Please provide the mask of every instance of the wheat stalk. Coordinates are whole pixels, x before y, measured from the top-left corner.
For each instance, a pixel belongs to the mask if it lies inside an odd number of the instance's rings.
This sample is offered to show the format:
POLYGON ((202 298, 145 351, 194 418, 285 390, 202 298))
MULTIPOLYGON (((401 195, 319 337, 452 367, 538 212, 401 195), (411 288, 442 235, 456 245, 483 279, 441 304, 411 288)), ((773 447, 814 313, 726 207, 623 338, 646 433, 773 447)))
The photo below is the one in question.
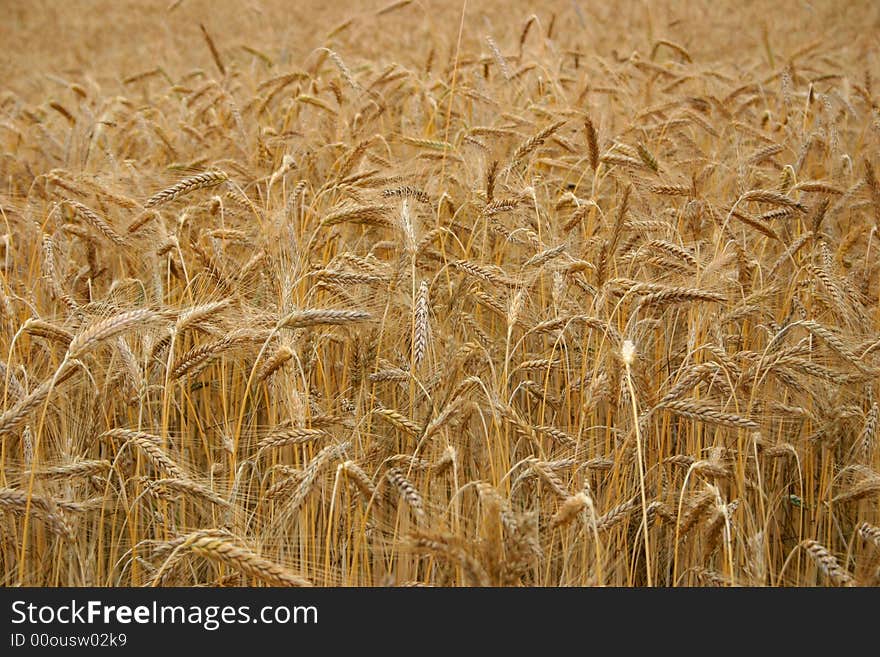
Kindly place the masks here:
POLYGON ((356 322, 362 322, 371 319, 371 314, 365 311, 353 310, 310 309, 295 311, 283 317, 278 322, 278 327, 292 329, 318 325, 343 325, 356 322))
POLYGON ((413 362, 416 367, 421 363, 425 355, 428 345, 429 323, 429 299, 428 301, 429 287, 427 281, 422 281, 420 285, 413 315, 413 329, 412 352, 413 362))
POLYGON ((120 428, 116 428, 104 432, 98 437, 105 439, 119 439, 138 447, 156 467, 163 469, 174 479, 189 479, 183 471, 180 466, 165 453, 160 445, 162 441, 159 437, 142 431, 120 428))
POLYGON ((93 324, 73 337, 68 346, 68 357, 72 359, 79 358, 102 342, 142 326, 147 326, 164 320, 163 314, 147 309, 137 309, 106 318, 93 324))
POLYGON ((212 187, 221 184, 229 179, 228 174, 223 171, 217 170, 211 170, 186 178, 171 186, 159 191, 152 196, 144 203, 144 207, 148 209, 167 203, 179 197, 201 189, 212 187))
POLYGON ((399 492, 401 496, 410 508, 415 516, 420 519, 424 519, 425 515, 423 499, 417 490, 401 471, 395 468, 390 468, 386 475, 389 481, 399 492))
MULTIPOLYGON (((83 460, 74 462, 64 465, 56 466, 33 472, 35 477, 42 479, 53 480, 64 480, 72 478, 89 477, 103 473, 111 467, 111 463, 106 460, 83 460)), ((24 476, 28 477, 30 473, 25 473, 24 476)))
POLYGON ((685 399, 686 400, 669 400, 664 402, 662 406, 658 405, 654 410, 665 409, 688 418, 710 423, 757 431, 760 427, 754 421, 735 414, 725 412, 707 405, 701 401, 685 399))
POLYGON ((263 450, 271 448, 277 448, 289 445, 308 443, 328 435, 324 430, 292 427, 282 427, 271 432, 265 437, 259 441, 257 445, 258 449, 263 450))
POLYGON ((207 535, 195 537, 184 544, 194 553, 205 558, 228 565, 245 574, 263 581, 272 586, 297 587, 308 587, 313 584, 308 580, 294 573, 286 568, 259 555, 248 548, 237 545, 224 537, 207 535))
POLYGON ((21 517, 28 514, 41 522, 54 534, 69 539, 73 539, 73 529, 63 516, 58 513, 58 507, 52 500, 29 494, 27 492, 9 488, 0 488, 0 509, 21 517))
POLYGON ((812 539, 806 539, 801 544, 811 558, 821 571, 833 581, 837 584, 847 586, 852 585, 853 579, 851 575, 842 567, 837 559, 822 545, 818 542, 812 539))

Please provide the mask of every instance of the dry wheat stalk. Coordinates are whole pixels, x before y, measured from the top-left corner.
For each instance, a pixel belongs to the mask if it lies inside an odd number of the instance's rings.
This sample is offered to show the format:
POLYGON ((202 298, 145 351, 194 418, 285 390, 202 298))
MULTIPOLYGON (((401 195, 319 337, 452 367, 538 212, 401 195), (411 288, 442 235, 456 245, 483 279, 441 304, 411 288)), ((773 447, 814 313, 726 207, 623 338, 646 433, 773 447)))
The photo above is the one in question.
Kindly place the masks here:
POLYGON ((413 198, 422 203, 427 205, 431 205, 431 198, 427 193, 420 189, 407 185, 383 190, 382 196, 386 198, 393 197, 413 198))
POLYGON ((293 351, 288 347, 283 345, 263 363, 256 375, 256 380, 258 383, 266 380, 283 367, 294 355, 293 351))
POLYGON ((32 517, 37 519, 47 527, 53 534, 70 539, 73 539, 73 529, 64 517, 58 513, 58 506, 54 500, 34 495, 30 495, 25 491, 8 488, 0 488, 0 509, 18 516, 24 516, 27 512, 32 517))
POLYGON ((409 545, 413 550, 447 558, 460 565, 471 586, 488 586, 489 580, 484 568, 480 564, 460 543, 453 535, 444 533, 415 533, 408 538, 409 545))
POLYGON ((36 318, 29 318, 22 326, 21 330, 26 334, 41 337, 49 340, 58 342, 66 348, 73 339, 74 335, 64 328, 36 318))
POLYGON ((371 479, 362 468, 353 461, 349 460, 342 463, 342 470, 364 496, 368 499, 373 499, 376 494, 376 487, 371 479))
POLYGON ((166 478, 148 482, 148 487, 153 488, 165 489, 198 498, 204 499, 218 506, 225 507, 229 507, 230 503, 215 492, 209 488, 189 479, 166 478))
POLYGON ((79 312, 79 306, 72 297, 66 293, 62 285, 55 263, 55 249, 52 238, 47 234, 42 234, 41 239, 41 245, 43 253, 42 265, 45 271, 45 276, 53 293, 75 314, 79 312))
POLYGON ((3 399, 4 403, 10 400, 10 397, 14 399, 19 400, 26 396, 25 390, 16 376, 12 373, 4 362, 0 360, 0 380, 1 378, 4 391, 4 395, 3 399))
POLYGON ((751 190, 740 196, 740 201, 747 201, 764 203, 772 205, 795 208, 805 213, 806 208, 800 203, 781 193, 771 190, 751 190))
POLYGON ((824 574, 837 584, 847 586, 852 585, 853 579, 851 575, 842 567, 837 559, 822 545, 818 542, 812 539, 806 539, 801 544, 815 563, 824 574))
MULTIPOLYGON (((644 306, 655 305, 661 305, 686 302, 703 301, 719 303, 723 303, 726 299, 724 295, 704 290, 694 288, 676 287, 669 288, 649 293, 642 296, 639 301, 640 305, 644 306)), ((639 293, 638 286, 631 291, 637 294, 639 293)))
POLYGON ((551 527, 558 528, 566 525, 576 518, 587 506, 589 502, 588 496, 582 492, 568 498, 561 504, 551 520, 551 527))
POLYGON ((600 158, 600 162, 604 163, 611 166, 619 166, 625 168, 644 169, 648 167, 639 159, 613 153, 605 153, 600 158))
POLYGON ((228 334, 221 339, 192 348, 181 356, 171 365, 170 380, 178 380, 186 376, 193 377, 209 365, 211 361, 230 349, 251 342, 263 342, 271 332, 263 330, 239 329, 228 334))
POLYGON ((422 281, 420 285, 413 315, 413 330, 412 353, 414 365, 418 366, 424 358, 427 349, 429 332, 429 287, 427 281, 422 281))
POLYGON ((832 501, 836 503, 840 502, 857 501, 869 497, 880 495, 880 477, 875 476, 866 478, 850 487, 848 490, 834 497, 832 501))
POLYGON ((825 326, 813 320, 801 320, 792 324, 803 326, 813 334, 821 338, 834 351, 861 371, 867 371, 866 367, 856 355, 846 346, 844 342, 836 333, 825 326))
POLYGON ((716 571, 700 567, 695 567, 692 570, 700 581, 701 582, 709 586, 716 587, 725 587, 730 586, 730 582, 729 578, 716 571))
POLYGON ((226 76, 226 70, 221 59, 219 52, 213 40, 203 23, 199 23, 199 27, 211 53, 213 59, 222 76, 226 76))
POLYGON ((372 284, 382 283, 386 281, 385 277, 375 275, 352 273, 326 269, 314 272, 314 276, 324 281, 341 285, 372 284))
POLYGON ((665 409, 689 418, 711 423, 757 431, 760 427, 753 421, 735 414, 724 412, 707 405, 701 401, 687 399, 689 400, 671 400, 664 402, 662 406, 657 406, 654 410, 665 409))
MULTIPOLYGON (((33 473, 35 477, 42 479, 55 480, 63 480, 71 478, 84 477, 89 477, 103 473, 111 467, 111 463, 106 460, 83 460, 81 461, 75 461, 65 465, 56 466, 37 471, 33 473)), ((28 477, 30 473, 25 473, 23 477, 28 477)))
POLYGON ((533 425, 532 428, 542 434, 550 436, 555 441, 562 445, 570 448, 576 446, 576 441, 569 435, 557 428, 545 425, 533 425))
POLYGON ((773 277, 784 263, 790 260, 794 261, 794 256, 811 240, 815 237, 813 232, 807 232, 798 237, 779 257, 771 266, 768 271, 768 276, 773 277))
POLYGON ((655 157, 642 142, 638 142, 636 147, 639 157, 648 168, 655 172, 659 172, 659 165, 655 157))
POLYGON ((198 327, 201 323, 211 319, 225 310, 231 305, 231 299, 223 299, 223 300, 200 305, 189 308, 185 310, 178 315, 175 327, 176 332, 181 333, 192 327, 198 327))
POLYGON ((546 140, 563 126, 567 122, 564 120, 556 122, 545 128, 535 135, 517 147, 511 157, 511 161, 508 166, 508 170, 512 170, 530 154, 543 144, 546 140))
POLYGON ((567 246, 565 244, 561 244, 556 247, 546 249, 538 253, 523 264, 524 268, 532 267, 539 268, 548 262, 558 257, 566 251, 567 246))
POLYGON ((707 491, 698 496, 696 500, 691 502, 686 514, 683 518, 677 518, 677 534, 680 536, 687 536, 691 531, 712 507, 716 499, 713 492, 707 491))
POLYGON ((372 410, 372 414, 382 418, 397 428, 413 436, 417 437, 422 434, 422 427, 411 420, 398 411, 387 408, 380 408, 372 410))
POLYGON ((513 74, 512 74, 505 58, 501 53, 494 39, 490 36, 486 36, 485 39, 495 61, 505 79, 509 82, 513 78, 513 74))
POLYGON ((554 472, 549 463, 538 461, 532 463, 532 470, 537 474, 539 479, 558 497, 564 500, 568 499, 571 495, 565 485, 556 473, 554 472))
POLYGON ((871 407, 865 418, 865 423, 856 444, 862 458, 866 463, 870 463, 875 441, 876 441, 878 422, 880 422, 880 406, 876 401, 871 407))
POLYGON ((426 439, 433 437, 438 431, 450 422, 462 412, 465 406, 469 404, 468 400, 461 396, 462 391, 456 389, 450 397, 454 400, 442 408, 438 414, 431 420, 426 425, 423 438, 426 439))
MULTIPOLYGON (((767 32, 762 54, 734 48, 729 25, 776 21, 784 9, 706 5, 693 22, 665 28, 700 32, 713 51, 651 36, 641 56, 579 7, 542 19, 514 3, 477 34, 454 21, 433 21, 431 39, 371 37, 370 30, 413 36, 424 16, 410 0, 390 4, 347 16, 295 71, 274 33, 217 13, 192 23, 201 40, 204 70, 169 50, 167 63, 144 67, 117 52, 68 70, 70 80, 34 75, 48 34, 32 29, 34 49, 11 48, 11 79, 0 99, 0 337, 3 346, 0 478, 7 486, 0 525, 1 582, 22 585, 225 585, 276 579, 229 563, 260 555, 322 582, 357 586, 409 582, 512 586, 686 584, 705 586, 879 584, 880 553, 873 513, 880 491, 876 444, 880 363, 877 287, 880 210, 876 147, 880 116, 870 50, 767 32), (752 526, 775 511, 791 526, 826 576, 805 567, 785 528, 752 526), (125 94, 95 84, 121 71, 125 94), (198 544, 218 567, 191 556, 198 544)), ((856 3, 823 23, 827 35, 862 34, 874 14, 856 3)), ((663 24, 657 7, 623 3, 621 22, 663 24)), ((290 33, 296 41, 311 22, 306 12, 290 33)), ((113 14, 91 14, 98 30, 113 14)))
POLYGON ((463 271, 472 276, 500 286, 514 286, 515 284, 511 278, 499 270, 495 267, 488 267, 472 262, 460 260, 449 264, 454 267, 463 271))
POLYGON ((771 144, 754 153, 754 154, 747 159, 747 163, 755 165, 758 164, 782 152, 785 148, 780 144, 771 144))
POLYGON ((400 495, 411 509, 415 516, 421 520, 425 517, 424 503, 422 498, 418 491, 414 486, 404 475, 401 471, 396 468, 391 468, 386 474, 389 482, 398 490, 400 495))
POLYGON ((105 237, 118 246, 126 246, 127 240, 120 235, 103 219, 92 210, 86 206, 74 200, 65 199, 65 203, 69 204, 79 216, 86 220, 92 227, 96 229, 105 237))
POLYGON ((104 432, 98 437, 105 439, 118 439, 123 440, 127 443, 132 443, 140 449, 156 467, 164 469, 173 479, 189 479, 178 464, 173 461, 164 451, 161 446, 161 439, 157 436, 145 432, 121 428, 116 428, 104 432))
POLYGON ((221 184, 229 179, 228 174, 223 171, 217 170, 211 170, 186 178, 177 183, 158 192, 152 196, 145 202, 144 207, 148 209, 171 201, 179 197, 201 189, 212 187, 221 184))
POLYGON ((302 470, 298 470, 284 466, 273 468, 273 471, 277 471, 281 473, 283 477, 269 487, 264 494, 265 500, 271 500, 280 498, 286 496, 300 485, 303 481, 305 474, 302 470))
POLYGON ((312 585, 310 581, 244 547, 239 546, 222 536, 198 536, 185 542, 186 547, 193 552, 208 559, 226 564, 245 574, 261 580, 272 586, 299 587, 307 587, 312 585))
POLYGON ((866 522, 859 526, 858 532, 861 538, 866 541, 873 543, 875 547, 880 548, 880 527, 876 527, 866 522))
MULTIPOLYGON (((290 500, 286 502, 286 508, 292 513, 296 512, 313 489, 319 475, 330 462, 340 457, 349 447, 349 442, 326 446, 312 459, 304 470, 300 479, 297 483, 293 494, 290 500)), ((277 496, 280 491, 266 493, 269 500, 277 496)))
POLYGON ((865 173, 865 184, 869 191, 874 210, 875 226, 880 231, 880 184, 870 161, 866 157, 864 161, 865 173))
POLYGON ((115 337, 139 327, 147 326, 164 320, 163 314, 147 309, 137 309, 106 318, 93 324, 75 336, 68 346, 68 358, 79 358, 103 341, 115 337))
MULTIPOLYGON (((496 215, 511 212, 515 210, 521 203, 520 198, 506 198, 504 199, 496 199, 488 201, 482 210, 482 214, 488 217, 492 217, 496 215)), ((492 190, 488 185, 489 182, 494 186, 495 180, 494 176, 487 179, 487 193, 492 190)), ((490 174, 494 173, 491 169, 490 174)))
POLYGON ((31 412, 44 403, 54 388, 72 375, 78 365, 78 361, 68 360, 64 361, 53 377, 44 381, 26 396, 21 398, 17 403, 0 415, 0 436, 11 432, 19 428, 27 419, 31 412))
POLYGON ((843 195, 845 191, 825 181, 803 181, 798 183, 793 187, 793 191, 800 191, 826 194, 831 195, 843 195))
POLYGON ((278 327, 292 329, 318 325, 343 325, 355 322, 361 322, 369 320, 371 316, 369 312, 356 310, 309 309, 305 310, 294 311, 283 317, 278 322, 278 327))
POLYGON ((324 430, 293 427, 281 427, 272 431, 257 443, 258 449, 263 450, 281 447, 289 445, 302 444, 313 441, 328 435, 324 430))
POLYGON ((614 507, 598 518, 596 522, 596 529, 600 532, 605 532, 609 531, 621 523, 628 519, 631 514, 641 506, 639 498, 633 498, 614 507))
POLYGON ((398 368, 386 368, 373 373, 369 375, 369 380, 375 382, 382 382, 395 381, 399 382, 411 380, 410 379, 412 375, 408 371, 398 368))
POLYGON ((587 144, 588 157, 591 168, 595 171, 599 164, 599 147, 598 132, 589 116, 585 118, 585 132, 587 144))

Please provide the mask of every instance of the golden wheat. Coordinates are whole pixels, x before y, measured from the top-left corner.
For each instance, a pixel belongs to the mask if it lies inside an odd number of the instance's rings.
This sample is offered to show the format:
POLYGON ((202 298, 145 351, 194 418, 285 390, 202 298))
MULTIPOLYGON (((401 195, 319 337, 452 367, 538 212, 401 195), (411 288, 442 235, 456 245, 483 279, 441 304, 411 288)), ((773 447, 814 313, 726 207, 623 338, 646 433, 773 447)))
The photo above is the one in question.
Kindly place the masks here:
POLYGON ((4 90, 0 97, 0 436, 0 585, 391 585, 606 586, 877 585, 878 433, 880 184, 878 177, 877 43, 868 29, 880 16, 875 4, 816 1, 805 12, 722 0, 699 9, 625 1, 584 14, 578 3, 433 3, 428 12, 408 0, 352 9, 330 4, 291 23, 283 1, 261 0, 259 12, 206 12, 199 2, 162 3, 175 34, 155 25, 153 0, 136 5, 95 0, 91 11, 21 9, 5 31, 4 90), (761 26, 761 48, 743 48, 742 24, 761 26), (55 22, 70 36, 70 48, 51 48, 55 22), (170 36, 196 39, 197 48, 160 47, 170 36), (146 66, 135 44, 157 54, 146 66), (83 40, 111 24, 107 39, 83 40))

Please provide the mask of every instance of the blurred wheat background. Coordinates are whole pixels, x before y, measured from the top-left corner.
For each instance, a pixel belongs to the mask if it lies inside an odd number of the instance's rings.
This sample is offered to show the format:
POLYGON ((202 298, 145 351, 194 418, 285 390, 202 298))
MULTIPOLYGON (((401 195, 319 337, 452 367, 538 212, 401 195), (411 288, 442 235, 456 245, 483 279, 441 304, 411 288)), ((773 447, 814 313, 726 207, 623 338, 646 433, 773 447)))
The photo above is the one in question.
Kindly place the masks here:
POLYGON ((872 586, 880 583, 880 449, 877 444, 880 359, 880 6, 871 2, 421 2, 141 1, 22 2, 4 2, 0 87, 0 584, 55 586, 279 585, 368 586, 872 586))

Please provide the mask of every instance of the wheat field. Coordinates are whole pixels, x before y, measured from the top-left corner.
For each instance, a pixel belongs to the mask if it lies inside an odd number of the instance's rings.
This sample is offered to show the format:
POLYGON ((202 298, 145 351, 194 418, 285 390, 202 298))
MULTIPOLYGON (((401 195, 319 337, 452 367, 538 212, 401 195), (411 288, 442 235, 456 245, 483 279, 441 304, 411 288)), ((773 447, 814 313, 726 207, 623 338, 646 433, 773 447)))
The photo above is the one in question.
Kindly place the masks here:
POLYGON ((0 372, 0 584, 7 586, 872 586, 880 584, 880 385, 880 7, 870 2, 436 2, 290 3, 277 0, 213 3, 204 0, 36 2, 7 2, 0 37, 0 372))

